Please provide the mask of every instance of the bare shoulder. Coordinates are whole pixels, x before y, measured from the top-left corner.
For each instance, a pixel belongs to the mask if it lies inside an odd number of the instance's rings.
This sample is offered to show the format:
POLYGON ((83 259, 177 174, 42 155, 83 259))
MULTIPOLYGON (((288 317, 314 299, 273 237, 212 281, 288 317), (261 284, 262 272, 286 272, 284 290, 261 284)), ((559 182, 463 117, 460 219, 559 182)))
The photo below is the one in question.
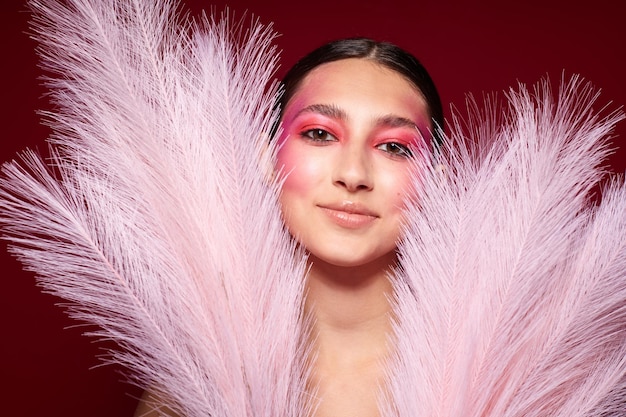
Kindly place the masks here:
POLYGON ((179 415, 173 412, 171 409, 164 405, 165 401, 159 396, 152 391, 148 390, 143 392, 133 417, 161 417, 165 416, 170 417, 179 417, 179 415))

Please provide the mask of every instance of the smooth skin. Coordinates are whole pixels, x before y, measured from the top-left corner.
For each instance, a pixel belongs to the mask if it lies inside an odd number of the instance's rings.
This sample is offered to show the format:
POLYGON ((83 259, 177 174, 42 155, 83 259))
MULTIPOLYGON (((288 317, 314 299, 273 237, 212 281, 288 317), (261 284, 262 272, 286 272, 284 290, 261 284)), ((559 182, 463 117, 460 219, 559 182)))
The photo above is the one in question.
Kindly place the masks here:
POLYGON ((383 384, 382 366, 387 354, 391 309, 389 298, 392 290, 388 275, 396 262, 396 246, 400 235, 406 197, 415 190, 411 180, 412 159, 424 154, 427 147, 421 133, 430 130, 427 106, 421 93, 401 75, 366 59, 346 59, 321 65, 308 74, 286 108, 283 119, 284 131, 279 143, 278 164, 287 174, 281 197, 284 220, 291 233, 310 253, 310 269, 306 307, 314 319, 313 340, 316 356, 310 385, 318 400, 315 417, 357 416, 361 417, 378 416, 377 396, 383 384))

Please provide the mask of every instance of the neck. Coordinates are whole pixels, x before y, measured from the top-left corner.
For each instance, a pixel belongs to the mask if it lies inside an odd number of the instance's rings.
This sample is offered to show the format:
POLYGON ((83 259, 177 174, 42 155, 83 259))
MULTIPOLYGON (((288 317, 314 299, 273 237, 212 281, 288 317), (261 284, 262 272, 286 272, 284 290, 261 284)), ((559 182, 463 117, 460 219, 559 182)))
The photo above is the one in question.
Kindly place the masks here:
POLYGON ((308 281, 306 309, 313 320, 313 336, 320 355, 333 357, 341 356, 343 352, 350 352, 350 357, 359 356, 378 356, 384 348, 390 328, 390 305, 391 285, 388 275, 395 260, 395 255, 391 254, 369 264, 355 267, 342 267, 330 265, 312 256, 308 281))
POLYGON ((310 272, 308 276, 308 292, 305 307, 312 319, 311 343, 313 358, 311 373, 309 380, 311 390, 314 394, 315 417, 324 417, 342 415, 357 415, 365 417, 378 417, 378 395, 384 376, 382 365, 387 355, 390 326, 390 305, 391 285, 388 275, 391 267, 395 262, 395 254, 371 264, 357 267, 337 267, 311 257, 310 272))

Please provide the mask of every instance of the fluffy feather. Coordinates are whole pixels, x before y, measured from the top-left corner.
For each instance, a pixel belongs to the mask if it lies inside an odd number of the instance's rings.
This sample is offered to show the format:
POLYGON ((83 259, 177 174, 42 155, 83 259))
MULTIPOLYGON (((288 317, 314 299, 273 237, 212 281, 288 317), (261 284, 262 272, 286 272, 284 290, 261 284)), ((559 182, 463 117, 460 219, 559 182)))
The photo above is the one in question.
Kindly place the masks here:
POLYGON ((301 309, 305 261, 285 232, 277 206, 278 184, 267 175, 264 159, 274 157, 267 140, 277 89, 270 84, 277 57, 272 45, 273 30, 254 22, 247 31, 232 26, 232 19, 206 20, 196 24, 178 19, 173 1, 73 0, 65 2, 33 0, 35 27, 45 67, 57 75, 48 81, 58 110, 48 116, 54 129, 51 168, 46 167, 35 155, 26 152, 22 164, 6 163, 0 191, 1 220, 17 254, 29 269, 34 270, 47 290, 68 300, 72 316, 99 326, 92 334, 116 340, 121 348, 112 358, 130 368, 133 381, 156 390, 173 410, 185 416, 294 416, 303 410, 305 371, 300 343, 301 309))
POLYGON ((556 103, 551 98, 549 84, 540 85, 533 96, 524 88, 509 94, 510 107, 502 124, 471 120, 467 126, 478 128, 452 138, 440 158, 445 170, 417 167, 423 173, 417 181, 418 196, 409 209, 405 238, 401 246, 401 269, 396 280, 396 303, 395 350, 390 364, 388 393, 383 408, 388 416, 572 416, 623 415, 626 362, 626 247, 622 241, 626 231, 625 186, 616 184, 608 189, 600 206, 594 210, 589 205, 588 194, 604 174, 599 166, 608 153, 606 140, 613 126, 623 116, 614 113, 601 120, 592 109, 597 97, 590 86, 575 79, 563 85, 556 103))

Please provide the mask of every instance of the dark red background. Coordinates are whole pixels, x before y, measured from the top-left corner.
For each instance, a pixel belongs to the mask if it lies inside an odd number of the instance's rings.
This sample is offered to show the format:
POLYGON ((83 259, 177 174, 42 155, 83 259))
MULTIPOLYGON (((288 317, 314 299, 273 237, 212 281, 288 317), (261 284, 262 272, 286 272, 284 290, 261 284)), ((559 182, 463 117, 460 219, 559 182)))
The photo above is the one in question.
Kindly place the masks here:
MULTIPOLYGON (((395 0, 373 1, 361 0, 276 1, 233 0, 227 4, 240 15, 246 8, 266 22, 273 21, 277 31, 283 34, 277 42, 283 53, 281 72, 309 49, 334 38, 361 35, 394 42, 414 53, 426 65, 438 86, 446 109, 451 102, 462 108, 465 94, 502 91, 521 82, 534 83, 547 74, 555 83, 562 75, 581 74, 603 90, 602 102, 612 101, 614 109, 626 103, 626 85, 623 78, 626 73, 626 14, 622 2, 606 0, 587 1, 555 0, 513 2, 487 1, 479 2, 419 0, 408 2, 395 0)), ((126 384, 115 368, 110 366, 96 368, 101 345, 81 336, 81 328, 66 328, 73 325, 55 304, 61 300, 40 293, 32 275, 20 271, 20 265, 6 253, 6 247, 3 243, 0 249, 3 282, 0 313, 2 338, 0 354, 3 386, 0 398, 0 414, 15 416, 132 416, 139 390, 126 384)), ((45 92, 39 85, 35 44, 26 36, 28 14, 22 1, 4 0, 0 6, 2 58, 1 161, 7 160, 26 147, 42 147, 48 131, 40 125, 35 111, 46 107, 45 92)), ((626 164, 624 151, 619 151, 611 161, 614 170, 623 171, 626 164)), ((197 0, 186 2, 194 15, 203 8, 210 8, 212 3, 197 0)), ((626 136, 625 122, 618 129, 618 145, 626 136)), ((217 2, 220 11, 226 3, 217 2)))

